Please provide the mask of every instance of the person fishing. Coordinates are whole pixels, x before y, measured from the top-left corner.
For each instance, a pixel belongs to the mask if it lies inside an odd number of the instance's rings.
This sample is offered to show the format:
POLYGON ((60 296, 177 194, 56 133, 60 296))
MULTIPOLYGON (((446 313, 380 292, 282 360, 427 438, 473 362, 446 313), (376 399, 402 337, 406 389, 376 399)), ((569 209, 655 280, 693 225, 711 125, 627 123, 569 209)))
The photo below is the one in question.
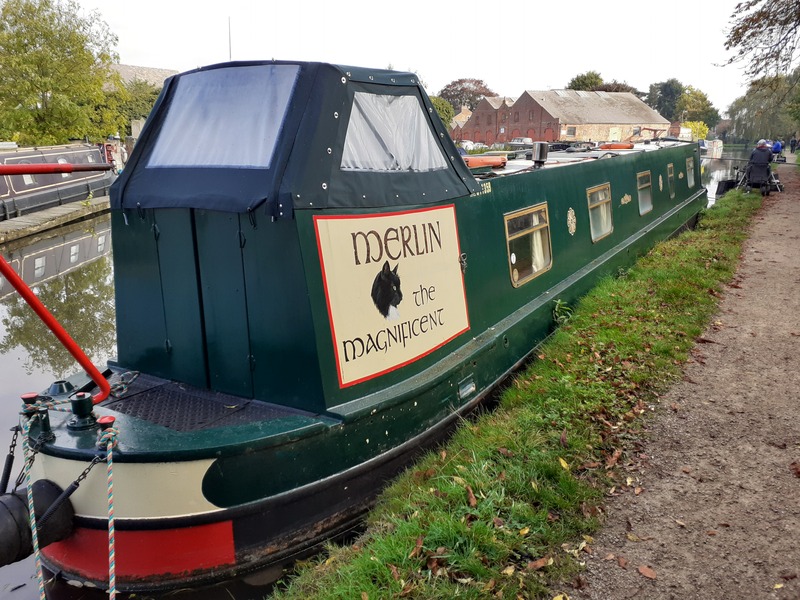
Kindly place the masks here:
POLYGON ((766 140, 761 139, 751 153, 748 164, 746 175, 747 183, 746 188, 746 192, 750 192, 751 188, 759 188, 761 192, 762 196, 769 195, 770 187, 770 174, 771 169, 770 164, 773 159, 773 152, 766 140))

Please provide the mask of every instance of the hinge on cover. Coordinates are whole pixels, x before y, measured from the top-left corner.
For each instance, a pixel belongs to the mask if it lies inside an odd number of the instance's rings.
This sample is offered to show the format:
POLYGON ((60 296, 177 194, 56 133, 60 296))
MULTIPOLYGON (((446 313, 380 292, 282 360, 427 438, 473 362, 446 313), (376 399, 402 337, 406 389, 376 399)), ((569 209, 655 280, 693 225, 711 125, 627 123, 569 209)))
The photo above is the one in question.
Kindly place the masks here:
POLYGON ((167 337, 164 344, 165 350, 168 354, 171 353, 172 347, 170 340, 167 337))
POLYGON ((160 231, 156 223, 153 223, 152 228, 151 228, 153 232, 154 236, 154 238, 156 241, 158 240, 160 235, 160 231))
POLYGON ((246 238, 243 231, 240 229, 238 232, 239 238, 239 242, 240 248, 244 248, 246 243, 246 238))

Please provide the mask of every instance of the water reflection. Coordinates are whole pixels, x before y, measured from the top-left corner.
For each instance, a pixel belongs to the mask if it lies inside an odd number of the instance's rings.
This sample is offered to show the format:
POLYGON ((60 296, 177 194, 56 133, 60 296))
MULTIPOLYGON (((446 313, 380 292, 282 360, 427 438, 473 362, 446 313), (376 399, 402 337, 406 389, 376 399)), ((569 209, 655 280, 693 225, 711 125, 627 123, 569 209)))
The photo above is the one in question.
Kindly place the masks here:
POLYGON ((707 188, 709 196, 709 205, 712 205, 717 198, 717 188, 719 183, 724 180, 737 178, 736 168, 743 168, 746 164, 750 152, 746 149, 723 152, 722 159, 713 159, 701 158, 701 174, 703 185, 707 188))
MULTIPOLYGON (((24 246, 8 246, 1 249, 3 255, 34 291, 38 297, 93 361, 103 364, 115 347, 115 322, 109 217, 100 219, 55 231, 55 235, 24 246)), ((0 320, 3 336, 0 342, 0 354, 20 357, 26 373, 48 372, 51 379, 67 376, 76 370, 76 362, 7 281, 0 277, 0 320)), ((14 381, 15 374, 3 373, 5 381, 14 381)))

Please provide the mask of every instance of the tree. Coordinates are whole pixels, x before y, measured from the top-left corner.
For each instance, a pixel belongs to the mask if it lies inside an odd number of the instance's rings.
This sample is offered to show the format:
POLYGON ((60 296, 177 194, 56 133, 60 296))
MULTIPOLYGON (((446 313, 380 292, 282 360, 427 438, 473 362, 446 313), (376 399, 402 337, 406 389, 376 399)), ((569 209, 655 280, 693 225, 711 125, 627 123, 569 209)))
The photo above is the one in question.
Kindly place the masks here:
POLYGON ((450 103, 456 113, 460 112, 462 106, 467 106, 470 110, 474 110, 480 100, 484 97, 493 97, 498 95, 488 87, 483 80, 477 79, 459 79, 451 82, 441 89, 436 95, 450 103))
POLYGON ((576 76, 568 83, 566 89, 577 90, 592 91, 603 85, 603 80, 600 74, 595 71, 586 71, 588 72, 576 76))
POLYGON ((678 101, 683 94, 685 90, 684 86, 677 79, 673 78, 664 82, 651 84, 649 88, 649 92, 646 99, 646 103, 665 118, 671 121, 675 121, 680 120, 680 114, 677 109, 677 105, 678 101))
POLYGON ((705 93, 690 86, 687 86, 676 104, 676 112, 683 120, 704 122, 708 127, 712 128, 718 124, 721 119, 720 114, 710 101, 705 93))
POLYGON ((138 119, 146 119, 149 115, 160 93, 162 88, 145 81, 138 79, 134 79, 127 83, 123 84, 125 93, 120 105, 120 110, 124 118, 126 125, 126 134, 131 135, 131 123, 138 119))
POLYGON ((455 111, 450 103, 442 98, 435 96, 431 96, 430 99, 435 109, 442 121, 447 131, 451 130, 451 124, 455 115, 455 111))
POLYGON ((686 121, 681 123, 681 127, 685 127, 690 129, 692 133, 692 139, 695 140, 706 139, 708 134, 709 128, 704 122, 700 121, 686 121))
POLYGON ((80 5, 74 0, 5 0, 0 11, 0 118, 7 136, 11 132, 22 144, 52 144, 85 137, 100 139, 120 128, 113 104, 107 101, 104 86, 119 87, 119 81, 111 77, 110 66, 117 57, 113 50, 117 40, 95 10, 87 16, 80 15, 80 5), (95 113, 98 105, 109 109, 98 117, 95 113))
POLYGON ((796 129, 797 123, 791 116, 789 104, 775 102, 776 95, 785 97, 791 87, 796 85, 796 80, 779 76, 764 80, 757 80, 751 83, 746 94, 736 99, 727 110, 732 123, 732 133, 736 138, 753 141, 762 138, 776 139, 787 135, 796 129))
POLYGON ((794 66, 800 44, 800 6, 796 0, 745 0, 737 4, 731 17, 730 26, 725 44, 725 50, 734 50, 735 54, 728 60, 727 64, 749 61, 744 71, 751 83, 757 80, 762 82, 769 81, 776 76, 789 74, 794 66))
POLYGON ((643 100, 646 95, 645 93, 624 82, 619 82, 613 79, 611 82, 600 85, 594 88, 594 91, 617 92, 626 92, 631 93, 643 100))

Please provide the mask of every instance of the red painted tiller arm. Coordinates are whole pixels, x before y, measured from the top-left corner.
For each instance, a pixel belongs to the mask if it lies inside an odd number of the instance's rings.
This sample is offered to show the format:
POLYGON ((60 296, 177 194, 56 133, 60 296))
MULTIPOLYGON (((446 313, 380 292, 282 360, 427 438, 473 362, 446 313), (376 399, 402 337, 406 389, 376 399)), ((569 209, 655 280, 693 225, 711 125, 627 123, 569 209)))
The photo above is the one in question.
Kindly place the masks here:
POLYGON ((91 163, 85 164, 55 163, 42 163, 38 164, 0 164, 0 175, 41 174, 48 174, 69 173, 81 171, 100 171, 111 170, 115 167, 110 164, 91 163))
POLYGON ((93 398, 94 405, 101 402, 107 398, 110 392, 110 385, 77 344, 4 258, 0 256, 0 272, 12 285, 45 324, 55 335, 62 344, 78 362, 85 371, 98 386, 101 390, 93 398))

